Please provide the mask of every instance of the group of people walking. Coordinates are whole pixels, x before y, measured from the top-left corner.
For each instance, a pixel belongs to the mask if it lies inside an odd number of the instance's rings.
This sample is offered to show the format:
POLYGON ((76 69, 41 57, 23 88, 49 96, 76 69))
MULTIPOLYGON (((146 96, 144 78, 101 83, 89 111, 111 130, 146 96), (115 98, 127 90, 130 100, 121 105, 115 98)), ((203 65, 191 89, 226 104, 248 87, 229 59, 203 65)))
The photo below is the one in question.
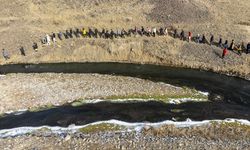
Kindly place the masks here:
MULTIPOLYGON (((149 37, 162 36, 166 36, 168 35, 174 37, 172 38, 177 38, 184 41, 200 43, 204 44, 215 45, 219 47, 223 48, 222 59, 226 56, 228 50, 237 51, 240 56, 243 52, 247 53, 250 53, 250 43, 249 43, 245 46, 244 41, 240 44, 236 45, 233 39, 230 45, 228 45, 228 40, 225 40, 224 44, 223 41, 221 37, 219 39, 216 43, 214 35, 211 35, 208 41, 205 35, 201 35, 199 34, 195 36, 193 36, 192 32, 188 32, 186 37, 186 34, 184 30, 182 30, 179 33, 177 29, 170 29, 161 27, 159 28, 154 27, 152 28, 148 27, 146 28, 142 26, 139 28, 135 27, 135 28, 127 30, 123 29, 110 30, 106 29, 99 30, 96 28, 91 28, 85 29, 87 28, 80 28, 82 29, 77 28, 73 29, 73 28, 69 29, 64 32, 59 31, 61 32, 56 33, 46 34, 44 38, 43 37, 40 41, 42 45, 51 45, 52 43, 56 43, 57 40, 61 40, 68 39, 76 37, 77 38, 83 37, 84 38, 102 38, 107 39, 122 38, 134 36, 145 36, 149 37)), ((6 49, 2 49, 2 54, 5 59, 6 60, 10 59, 10 55, 6 49)), ((26 56, 26 50, 24 47, 20 47, 20 53, 22 56, 26 56)), ((38 43, 34 42, 32 46, 32 47, 34 51, 38 51, 38 43)))

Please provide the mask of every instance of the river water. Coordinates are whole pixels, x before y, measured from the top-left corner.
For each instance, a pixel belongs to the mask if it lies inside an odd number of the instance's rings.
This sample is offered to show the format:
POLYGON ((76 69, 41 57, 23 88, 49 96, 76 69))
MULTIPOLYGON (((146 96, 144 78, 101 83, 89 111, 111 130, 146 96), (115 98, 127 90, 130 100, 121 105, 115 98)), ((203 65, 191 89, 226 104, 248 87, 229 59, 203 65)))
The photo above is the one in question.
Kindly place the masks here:
POLYGON ((36 112, 27 112, 17 115, 13 114, 5 115, 0 118, 0 129, 6 129, 27 126, 41 126, 45 125, 66 127, 71 124, 83 125, 99 121, 114 119, 130 122, 156 122, 173 119, 178 121, 182 121, 188 118, 199 121, 206 120, 233 118, 250 120, 250 82, 240 78, 223 75, 215 73, 190 69, 177 68, 146 64, 142 65, 138 64, 118 63, 59 63, 57 64, 24 64, 0 66, 0 70, 1 74, 16 73, 94 73, 114 75, 119 75, 143 78, 144 79, 148 79, 156 82, 160 81, 177 86, 184 86, 197 89, 197 90, 202 91, 209 92, 209 102, 189 102, 177 105, 175 104, 168 104, 156 101, 142 102, 135 101, 129 102, 102 102, 91 104, 84 104, 80 106, 74 107, 69 104, 47 110, 44 110, 36 112))

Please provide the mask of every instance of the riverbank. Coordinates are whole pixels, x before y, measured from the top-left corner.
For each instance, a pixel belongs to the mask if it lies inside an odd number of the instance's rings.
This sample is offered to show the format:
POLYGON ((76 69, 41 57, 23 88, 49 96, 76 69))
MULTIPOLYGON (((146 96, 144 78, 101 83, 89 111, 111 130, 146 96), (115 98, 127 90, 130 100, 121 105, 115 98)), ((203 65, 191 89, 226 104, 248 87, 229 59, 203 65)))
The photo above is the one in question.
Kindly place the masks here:
POLYGON ((208 41, 212 33, 214 36, 214 41, 218 42, 221 36, 224 44, 225 39, 230 43, 233 38, 237 44, 245 41, 245 45, 249 42, 250 32, 249 12, 250 6, 248 0, 237 0, 237 5, 232 1, 210 0, 199 1, 195 0, 186 1, 178 0, 171 0, 167 1, 161 0, 154 1, 150 0, 143 1, 139 0, 85 0, 83 1, 77 0, 73 2, 53 0, 49 2, 40 2, 15 0, 10 4, 5 0, 0 7, 2 8, 0 18, 0 42, 5 49, 11 54, 11 60, 5 61, 1 56, 0 64, 37 63, 74 62, 121 62, 143 64, 143 63, 208 70, 219 73, 250 79, 250 56, 245 54, 240 56, 234 52, 229 52, 225 59, 221 60, 222 49, 209 45, 184 42, 170 37, 157 37, 153 38, 143 37, 127 37, 124 39, 86 39, 80 38, 57 40, 56 44, 44 47, 40 44, 40 40, 47 34, 62 32, 70 28, 98 28, 98 30, 106 29, 115 31, 122 28, 126 30, 134 28, 136 25, 139 30, 142 25, 145 29, 148 27, 160 27, 177 28, 179 33, 183 28, 186 34, 191 30, 193 37, 199 34, 204 34, 208 41), (22 45, 26 50, 26 57, 20 56, 19 49, 22 45), (37 53, 33 51, 32 46, 33 42, 38 42, 39 49, 37 53), (3 8, 10 8, 18 11, 7 11, 3 8), (177 10, 182 9, 182 11, 177 10))
POLYGON ((119 76, 92 74, 57 74, 49 73, 47 74, 8 74, 5 76, 0 76, 0 86, 1 90, 0 101, 1 105, 0 109, 0 113, 4 113, 10 111, 16 111, 22 109, 34 109, 48 106, 58 106, 75 101, 83 99, 106 99, 123 97, 140 98, 166 98, 171 98, 199 97, 199 93, 193 89, 189 89, 184 87, 177 87, 161 82, 153 82, 153 81, 136 78, 119 76))
POLYGON ((234 52, 229 52, 225 59, 221 59, 222 50, 217 47, 204 44, 199 44, 192 42, 190 43, 182 41, 169 37, 157 37, 153 38, 143 37, 131 37, 124 39, 113 39, 115 40, 107 39, 69 39, 65 41, 60 41, 54 45, 42 47, 38 52, 27 52, 27 56, 13 55, 12 59, 6 61, 2 61, 1 64, 8 64, 33 63, 37 64, 42 63, 77 62, 117 62, 141 64, 153 64, 157 65, 190 68, 210 71, 218 73, 225 74, 232 76, 236 76, 250 80, 250 55, 244 54, 240 56, 234 52))
POLYGON ((0 139, 0 148, 8 150, 11 149, 24 149, 28 148, 39 149, 44 149, 48 148, 53 149, 166 149, 164 148, 173 149, 182 149, 186 148, 191 149, 209 149, 213 150, 226 149, 224 150, 239 149, 246 150, 250 148, 250 141, 249 137, 250 131, 248 125, 240 124, 239 122, 231 121, 227 122, 221 121, 218 122, 214 121, 214 122, 197 125, 188 125, 194 122, 186 122, 184 126, 180 127, 172 125, 166 125, 154 126, 146 125, 139 127, 142 129, 135 131, 118 131, 121 130, 125 130, 111 124, 106 124, 92 125, 92 127, 86 127, 80 131, 74 133, 59 131, 58 134, 52 133, 51 130, 44 128, 26 134, 13 137, 7 137, 3 139, 0 139))

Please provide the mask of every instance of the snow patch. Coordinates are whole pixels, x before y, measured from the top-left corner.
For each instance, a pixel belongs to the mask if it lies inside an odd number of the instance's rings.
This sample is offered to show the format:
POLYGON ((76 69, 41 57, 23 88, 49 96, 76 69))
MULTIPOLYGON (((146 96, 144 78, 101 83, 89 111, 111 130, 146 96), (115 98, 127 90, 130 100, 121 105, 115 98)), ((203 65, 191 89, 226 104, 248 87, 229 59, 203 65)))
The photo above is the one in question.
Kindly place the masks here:
POLYGON ((73 124, 66 128, 60 127, 40 126, 42 127, 22 127, 10 129, 0 130, 0 138, 14 137, 23 135, 34 132, 34 131, 43 129, 45 128, 56 134, 71 133, 76 133, 79 129, 87 127, 92 125, 96 125, 104 123, 117 125, 124 126, 129 130, 127 131, 132 131, 141 132, 142 129, 147 126, 154 127, 160 127, 164 125, 174 125, 177 127, 181 128, 185 127, 198 126, 209 124, 213 121, 220 123, 224 122, 229 123, 237 122, 243 125, 247 125, 250 126, 250 122, 247 120, 234 119, 218 120, 213 120, 197 121, 193 121, 189 119, 185 120, 187 121, 180 122, 176 122, 169 120, 161 122, 155 123, 130 123, 117 120, 100 121, 82 126, 76 126, 73 124))
POLYGON ((198 102, 203 101, 207 101, 207 99, 202 99, 188 98, 183 98, 179 99, 170 99, 169 103, 172 104, 177 104, 189 102, 195 102, 193 101, 198 102))

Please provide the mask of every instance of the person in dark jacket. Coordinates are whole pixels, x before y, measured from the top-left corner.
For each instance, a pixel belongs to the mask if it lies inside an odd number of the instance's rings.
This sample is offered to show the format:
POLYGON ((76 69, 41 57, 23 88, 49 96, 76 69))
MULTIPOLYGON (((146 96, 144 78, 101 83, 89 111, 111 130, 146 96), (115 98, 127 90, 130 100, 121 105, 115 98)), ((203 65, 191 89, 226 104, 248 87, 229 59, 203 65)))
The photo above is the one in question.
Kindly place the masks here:
POLYGON ((142 25, 141 27, 141 35, 142 37, 145 33, 145 29, 142 25))
POLYGON ((185 40, 185 33, 183 29, 180 34, 180 40, 185 40))
POLYGON ((38 45, 35 41, 32 46, 35 51, 37 52, 38 50, 38 45))
POLYGON ((177 29, 174 29, 174 38, 178 38, 178 33, 177 29))
POLYGON ((203 34, 201 43, 205 44, 207 40, 206 39, 205 35, 203 34))
POLYGON ((246 52, 246 54, 250 53, 250 41, 247 45, 246 52))
POLYGON ((218 46, 220 47, 224 46, 222 44, 222 37, 219 38, 218 46))
POLYGON ((19 49, 21 53, 21 55, 26 56, 24 47, 22 47, 19 49))
POLYGON ((211 35, 210 40, 210 45, 213 45, 214 43, 214 35, 211 35))

